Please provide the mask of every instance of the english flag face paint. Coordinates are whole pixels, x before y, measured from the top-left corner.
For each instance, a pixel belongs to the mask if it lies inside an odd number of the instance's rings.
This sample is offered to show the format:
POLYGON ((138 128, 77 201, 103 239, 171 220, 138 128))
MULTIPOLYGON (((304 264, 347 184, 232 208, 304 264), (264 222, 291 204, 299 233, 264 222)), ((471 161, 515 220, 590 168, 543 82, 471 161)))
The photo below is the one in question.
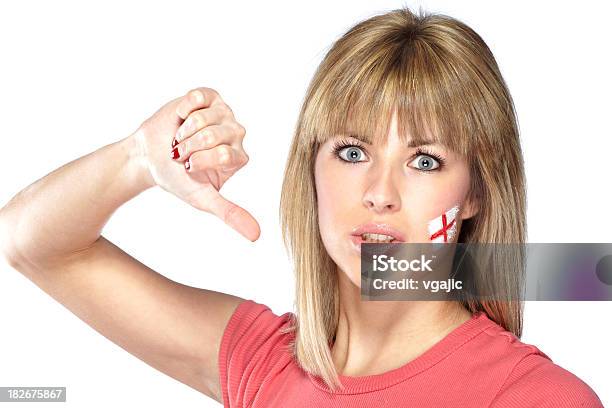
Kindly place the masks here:
POLYGON ((429 238, 431 242, 442 243, 450 242, 456 234, 457 226, 456 216, 459 211, 458 205, 456 205, 443 214, 432 220, 428 224, 429 238))

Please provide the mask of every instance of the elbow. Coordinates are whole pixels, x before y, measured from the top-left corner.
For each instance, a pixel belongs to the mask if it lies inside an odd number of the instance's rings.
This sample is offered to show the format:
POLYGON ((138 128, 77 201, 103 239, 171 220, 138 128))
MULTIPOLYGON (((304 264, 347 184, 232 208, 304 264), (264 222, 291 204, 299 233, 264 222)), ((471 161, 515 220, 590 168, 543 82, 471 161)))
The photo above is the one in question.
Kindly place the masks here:
POLYGON ((7 264, 13 269, 18 270, 18 271, 22 269, 23 262, 19 260, 20 258, 16 256, 15 252, 11 252, 5 251, 3 247, 2 250, 2 254, 5 264, 7 264))
POLYGON ((7 203, 4 207, 0 208, 0 254, 6 263, 14 269, 19 270, 24 263, 23 255, 17 244, 18 240, 15 223, 9 212, 7 203))
POLYGON ((4 209, 0 209, 0 255, 8 266, 39 285, 37 278, 44 269, 33 263, 31 259, 21 250, 18 244, 18 240, 15 233, 15 227, 13 221, 2 213, 4 209))
POLYGON ((5 213, 7 209, 3 208, 0 211, 0 254, 6 263, 8 263, 12 268, 17 269, 20 263, 18 253, 11 232, 13 229, 9 220, 5 213))

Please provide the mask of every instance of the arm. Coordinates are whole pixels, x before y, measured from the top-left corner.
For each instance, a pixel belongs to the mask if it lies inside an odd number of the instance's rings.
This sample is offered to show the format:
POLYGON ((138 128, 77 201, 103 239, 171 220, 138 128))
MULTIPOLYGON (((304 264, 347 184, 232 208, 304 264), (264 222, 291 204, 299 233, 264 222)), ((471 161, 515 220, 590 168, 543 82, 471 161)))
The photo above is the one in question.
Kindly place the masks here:
MULTIPOLYGON (((193 198, 193 188, 205 189, 201 183, 195 185, 193 180, 179 181, 187 177, 183 166, 168 159, 164 164, 176 167, 164 169, 151 161, 152 153, 141 141, 147 136, 150 149, 152 137, 142 126, 138 131, 126 138, 101 148, 57 169, 18 193, 0 212, 0 241, 2 250, 9 263, 43 290, 100 333, 149 365, 221 402, 217 359, 221 337, 228 320, 242 298, 180 284, 165 277, 136 260, 100 235, 103 226, 118 207, 143 191, 158 184, 153 174, 164 173, 164 188, 193 198), (181 175, 172 181, 169 175, 177 168, 181 175)), ((166 106, 166 111, 176 112, 180 99, 166 106)), ((170 141, 165 141, 163 151, 169 151, 170 141)), ((155 115, 165 115, 164 108, 155 115)), ((172 123, 177 127, 182 122, 178 120, 172 123)), ((159 134, 174 135, 165 130, 159 134)))
POLYGON ((9 259, 25 261, 22 252, 27 256, 29 262, 47 261, 51 258, 73 253, 89 248, 100 238, 101 230, 115 210, 123 204, 155 184, 146 171, 137 153, 137 147, 133 135, 101 148, 87 155, 66 164, 28 186, 9 201, 1 211, 4 226, 10 240, 3 243, 9 259))

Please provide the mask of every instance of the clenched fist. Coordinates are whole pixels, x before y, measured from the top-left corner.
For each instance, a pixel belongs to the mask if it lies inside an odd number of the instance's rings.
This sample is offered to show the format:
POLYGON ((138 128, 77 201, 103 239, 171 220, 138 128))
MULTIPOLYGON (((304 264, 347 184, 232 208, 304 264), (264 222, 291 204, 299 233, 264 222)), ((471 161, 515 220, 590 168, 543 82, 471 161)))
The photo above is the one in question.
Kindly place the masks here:
POLYGON ((185 95, 169 102, 163 106, 152 116, 141 124, 133 136, 152 179, 156 184, 196 208, 213 214, 251 241, 257 240, 260 234, 259 224, 248 211, 223 197, 219 191, 223 185, 231 176, 248 162, 249 158, 242 145, 245 134, 245 128, 237 122, 231 109, 214 89, 202 87, 190 91, 185 95))

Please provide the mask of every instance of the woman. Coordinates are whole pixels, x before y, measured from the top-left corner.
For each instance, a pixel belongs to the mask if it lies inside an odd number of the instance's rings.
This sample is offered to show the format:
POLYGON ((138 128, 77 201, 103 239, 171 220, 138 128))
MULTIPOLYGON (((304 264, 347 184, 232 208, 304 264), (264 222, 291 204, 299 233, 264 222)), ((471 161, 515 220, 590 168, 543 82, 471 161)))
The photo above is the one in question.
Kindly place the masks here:
MULTIPOLYGON (((363 241, 420 242, 525 242, 525 191, 522 156, 512 101, 492 54, 481 38, 463 23, 444 15, 415 15, 403 8, 360 22, 335 43, 322 62, 307 91, 288 158, 281 200, 283 235, 296 269, 296 312, 277 316, 267 306, 231 295, 178 284, 147 268, 99 234, 112 213, 123 203, 156 184, 195 207, 214 214, 253 242, 260 236, 259 224, 248 212, 218 194, 225 181, 249 161, 241 143, 246 133, 216 90, 200 87, 166 104, 130 136, 61 167, 19 193, 2 210, 3 250, 11 265, 109 339, 152 366, 228 406, 271 407, 413 406, 494 407, 602 407, 597 395, 577 377, 552 362, 539 348, 520 342, 522 313, 519 302, 470 301, 364 302, 360 299, 360 246, 363 241)), ((496 288, 513 291, 517 286, 510 267, 489 277, 496 288)))

